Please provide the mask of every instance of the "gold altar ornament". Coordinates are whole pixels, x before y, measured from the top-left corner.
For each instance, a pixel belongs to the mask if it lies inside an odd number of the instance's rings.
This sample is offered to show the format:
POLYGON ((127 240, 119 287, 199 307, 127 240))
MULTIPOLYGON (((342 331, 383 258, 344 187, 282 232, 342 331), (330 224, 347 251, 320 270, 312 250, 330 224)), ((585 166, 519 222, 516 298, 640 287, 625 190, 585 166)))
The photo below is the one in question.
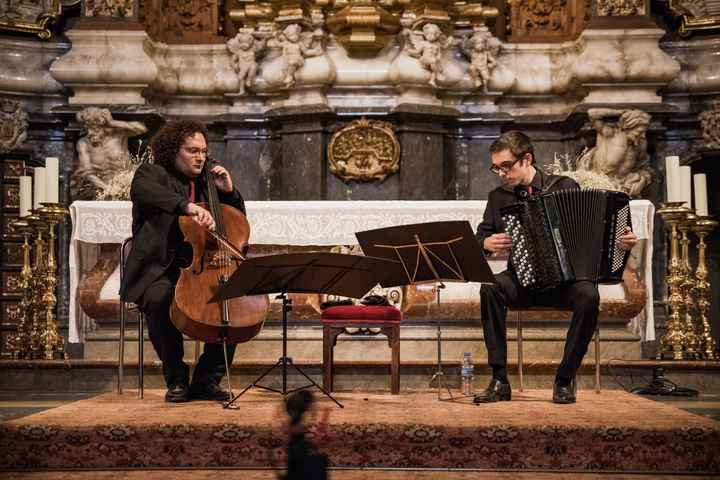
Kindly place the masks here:
POLYGON ((331 171, 346 183, 353 180, 362 181, 384 180, 390 175, 399 171, 400 147, 392 126, 389 122, 369 120, 362 118, 351 122, 343 127, 334 134, 330 140, 328 148, 328 157, 331 171))
POLYGON ((4 5, 0 9, 0 30, 6 30, 20 32, 37 34, 39 38, 46 40, 50 38, 52 34, 50 28, 56 23, 61 11, 62 6, 60 0, 52 0, 41 2, 2 2, 4 5))
POLYGON ((682 360, 687 341, 685 326, 685 299, 683 295, 684 273, 683 263, 680 252, 680 238, 679 225, 687 219, 691 212, 689 208, 684 206, 684 202, 667 202, 657 212, 663 219, 669 227, 668 232, 670 244, 670 255, 668 261, 668 273, 666 277, 666 283, 669 288, 668 302, 670 313, 667 319, 666 332, 660 342, 660 357, 664 353, 671 353, 674 360, 682 360))
POLYGON ((697 323, 698 351, 700 357, 709 360, 717 360, 718 358, 716 351, 717 347, 716 341, 712 338, 708 315, 710 304, 709 292, 710 284, 707 280, 708 276, 708 272, 706 262, 706 248, 705 237, 713 230, 718 227, 718 222, 708 217, 698 217, 692 226, 692 230, 698 238, 698 265, 695 274, 696 284, 694 288, 695 298, 695 305, 698 315, 697 323))
POLYGON ((715 2, 708 0, 669 0, 669 6, 674 15, 681 18, 681 23, 678 33, 682 36, 690 36, 694 31, 712 30, 716 30, 720 29, 720 16, 715 5, 710 5, 715 2))

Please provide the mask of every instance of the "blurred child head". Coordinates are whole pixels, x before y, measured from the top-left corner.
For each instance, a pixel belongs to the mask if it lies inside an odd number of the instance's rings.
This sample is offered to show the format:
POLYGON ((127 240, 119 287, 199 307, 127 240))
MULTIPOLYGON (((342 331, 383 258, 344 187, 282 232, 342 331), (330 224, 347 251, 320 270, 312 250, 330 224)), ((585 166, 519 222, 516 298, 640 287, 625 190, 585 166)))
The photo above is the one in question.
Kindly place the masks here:
POLYGON ((305 413, 312 407, 314 400, 312 393, 307 390, 301 390, 288 396, 286 402, 286 410, 290 418, 290 425, 296 425, 300 423, 305 413))

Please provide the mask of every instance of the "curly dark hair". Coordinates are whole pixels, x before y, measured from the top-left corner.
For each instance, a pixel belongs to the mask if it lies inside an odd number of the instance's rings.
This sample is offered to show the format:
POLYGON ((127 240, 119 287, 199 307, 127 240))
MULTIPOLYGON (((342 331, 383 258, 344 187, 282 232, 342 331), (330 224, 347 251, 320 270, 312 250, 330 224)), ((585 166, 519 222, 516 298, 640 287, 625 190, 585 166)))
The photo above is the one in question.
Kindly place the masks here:
POLYGON ((176 158, 185 139, 192 136, 196 133, 202 133, 207 143, 209 134, 204 125, 198 122, 189 120, 181 120, 177 121, 172 121, 166 124, 157 131, 150 141, 150 145, 155 163, 163 166, 166 168, 174 168, 176 158))

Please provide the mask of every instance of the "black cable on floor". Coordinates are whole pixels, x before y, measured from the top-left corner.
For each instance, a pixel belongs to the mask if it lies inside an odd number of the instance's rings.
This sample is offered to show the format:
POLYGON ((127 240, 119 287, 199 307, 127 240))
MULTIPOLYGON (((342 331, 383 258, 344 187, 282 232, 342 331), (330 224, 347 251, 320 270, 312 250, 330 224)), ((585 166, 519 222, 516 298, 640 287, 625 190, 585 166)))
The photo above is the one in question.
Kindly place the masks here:
MULTIPOLYGON (((664 368, 660 367, 654 367, 652 380, 645 386, 629 388, 620 381, 619 377, 612 367, 612 361, 621 359, 613 359, 608 362, 608 369, 616 383, 627 392, 642 395, 674 396, 683 397, 694 397, 699 395, 699 390, 681 387, 664 377, 664 368)), ((633 375, 630 375, 631 379, 631 384, 634 384, 633 375)), ((621 360, 625 363, 633 361, 621 360)))

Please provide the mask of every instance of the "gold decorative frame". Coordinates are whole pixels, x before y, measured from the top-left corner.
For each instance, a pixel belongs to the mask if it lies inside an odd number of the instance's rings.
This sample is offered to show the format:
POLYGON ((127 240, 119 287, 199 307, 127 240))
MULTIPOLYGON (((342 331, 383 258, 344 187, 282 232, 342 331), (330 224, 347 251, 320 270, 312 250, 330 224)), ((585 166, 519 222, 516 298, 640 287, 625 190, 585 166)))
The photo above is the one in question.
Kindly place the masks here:
POLYGON ((331 137, 328 147, 328 158, 331 171, 346 183, 353 180, 362 181, 384 180, 390 175, 399 171, 400 146, 390 122, 368 120, 364 118, 347 123, 331 137))
POLYGON ((4 5, 4 7, 0 12, 0 30, 6 30, 37 34, 39 38, 46 40, 50 38, 52 34, 50 29, 57 21, 62 9, 62 5, 60 0, 41 0, 36 3, 24 7, 25 12, 12 11, 8 10, 14 5, 12 1, 4 5))
POLYGON ((685 4, 690 2, 678 0, 668 0, 669 6, 674 15, 681 18, 681 24, 678 31, 679 35, 686 37, 690 35, 695 31, 709 30, 716 29, 720 29, 720 15, 711 15, 697 16, 687 8, 685 4))

